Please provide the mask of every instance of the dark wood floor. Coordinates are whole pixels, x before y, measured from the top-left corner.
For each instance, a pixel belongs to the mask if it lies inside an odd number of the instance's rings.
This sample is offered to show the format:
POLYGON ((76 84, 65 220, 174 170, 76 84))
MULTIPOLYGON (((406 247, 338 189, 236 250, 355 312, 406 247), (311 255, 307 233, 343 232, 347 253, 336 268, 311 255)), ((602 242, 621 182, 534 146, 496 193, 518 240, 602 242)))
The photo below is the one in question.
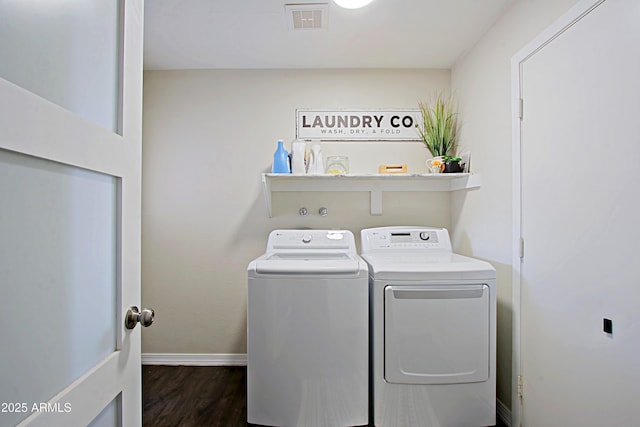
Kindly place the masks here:
MULTIPOLYGON (((166 366, 144 365, 142 369, 143 401, 143 426, 152 427, 226 427, 247 426, 246 417, 246 367, 210 367, 188 366, 166 366)), ((498 427, 503 426, 499 422, 498 427)))
POLYGON ((246 367, 161 366, 143 365, 142 370, 143 400, 143 426, 154 427, 224 427, 247 426, 246 419, 246 367))

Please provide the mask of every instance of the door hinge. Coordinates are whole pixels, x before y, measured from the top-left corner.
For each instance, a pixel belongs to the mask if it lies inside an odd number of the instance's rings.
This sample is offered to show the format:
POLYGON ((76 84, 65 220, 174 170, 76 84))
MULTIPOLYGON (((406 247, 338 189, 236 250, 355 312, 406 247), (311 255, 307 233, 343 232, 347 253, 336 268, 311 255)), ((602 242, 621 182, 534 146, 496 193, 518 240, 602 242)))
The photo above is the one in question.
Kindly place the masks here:
POLYGON ((522 398, 523 394, 523 379, 522 375, 518 375, 517 380, 517 393, 518 397, 522 398))
POLYGON ((518 115, 521 120, 523 119, 523 98, 519 98, 518 109, 518 115))
POLYGON ((524 240, 521 236, 520 238, 519 245, 519 254, 520 260, 523 260, 524 256, 524 240))

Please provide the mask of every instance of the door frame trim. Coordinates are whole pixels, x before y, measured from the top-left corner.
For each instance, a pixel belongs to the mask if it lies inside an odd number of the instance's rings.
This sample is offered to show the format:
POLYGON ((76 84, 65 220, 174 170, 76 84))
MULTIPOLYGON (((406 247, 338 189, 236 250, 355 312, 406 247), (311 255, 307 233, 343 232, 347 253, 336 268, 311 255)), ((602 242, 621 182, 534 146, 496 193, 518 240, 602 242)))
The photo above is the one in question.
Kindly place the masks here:
POLYGON ((522 122, 521 116, 525 107, 521 104, 522 92, 522 69, 525 62, 607 0, 581 0, 549 26, 514 55, 511 60, 511 112, 512 134, 512 234, 511 238, 512 266, 512 370, 511 393, 512 397, 511 412, 512 426, 520 427, 522 422, 521 378, 522 374, 521 355, 521 265, 524 245, 522 239, 522 186, 521 166, 522 156, 521 152, 522 122))

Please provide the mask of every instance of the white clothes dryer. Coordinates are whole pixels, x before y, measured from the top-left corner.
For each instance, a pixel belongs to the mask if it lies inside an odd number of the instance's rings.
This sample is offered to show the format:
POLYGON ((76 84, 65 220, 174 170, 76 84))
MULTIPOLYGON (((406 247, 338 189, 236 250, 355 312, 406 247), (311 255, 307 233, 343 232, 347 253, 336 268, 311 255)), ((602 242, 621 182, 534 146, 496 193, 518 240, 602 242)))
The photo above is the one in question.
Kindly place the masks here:
POLYGON ((452 253, 450 238, 446 229, 425 227, 382 227, 361 230, 362 256, 369 266, 370 286, 371 376, 373 425, 383 427, 475 427, 495 425, 496 393, 496 273, 494 268, 487 262, 452 253))
POLYGON ((366 264, 357 253, 353 232, 337 230, 274 230, 269 236, 266 253, 250 263, 248 267, 248 313, 247 422, 253 424, 272 426, 333 426, 331 427, 368 425, 368 353, 368 272, 366 264))

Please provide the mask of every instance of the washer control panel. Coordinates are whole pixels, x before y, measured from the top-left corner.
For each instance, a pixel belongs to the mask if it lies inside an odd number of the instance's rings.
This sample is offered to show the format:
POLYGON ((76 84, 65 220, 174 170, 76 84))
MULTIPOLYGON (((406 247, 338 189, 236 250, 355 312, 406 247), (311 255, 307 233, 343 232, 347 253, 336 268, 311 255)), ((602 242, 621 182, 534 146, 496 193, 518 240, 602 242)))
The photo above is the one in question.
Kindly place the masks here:
POLYGON ((362 240, 362 253, 377 251, 412 250, 428 250, 451 251, 451 245, 447 229, 441 228, 419 227, 381 227, 362 230, 361 234, 362 240))
POLYGON ((303 250, 308 249, 342 249, 355 251, 355 240, 353 234, 347 230, 275 230, 270 233, 266 251, 277 249, 299 249, 303 250))

